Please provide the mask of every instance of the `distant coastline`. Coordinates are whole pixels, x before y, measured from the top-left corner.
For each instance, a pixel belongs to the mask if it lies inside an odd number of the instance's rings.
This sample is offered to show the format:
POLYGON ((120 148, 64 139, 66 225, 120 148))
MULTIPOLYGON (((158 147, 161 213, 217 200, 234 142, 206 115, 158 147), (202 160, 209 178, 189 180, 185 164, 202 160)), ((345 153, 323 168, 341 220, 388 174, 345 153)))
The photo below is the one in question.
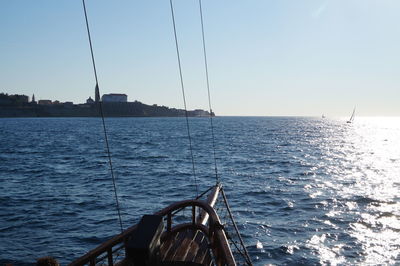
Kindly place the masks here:
MULTIPOLYGON (((86 117, 99 117, 100 115, 99 106, 100 102, 88 102, 84 104, 75 104, 71 102, 64 102, 64 103, 57 101, 43 100, 36 102, 33 95, 31 102, 29 101, 29 97, 25 95, 11 95, 0 93, 0 117, 86 117)), ((185 110, 181 109, 171 108, 164 106, 158 106, 157 104, 149 105, 137 101, 132 102, 101 102, 102 105, 104 116, 109 117, 181 117, 185 116, 185 110)), ((210 116, 210 112, 200 109, 187 111, 188 116, 193 117, 205 117, 210 116)))

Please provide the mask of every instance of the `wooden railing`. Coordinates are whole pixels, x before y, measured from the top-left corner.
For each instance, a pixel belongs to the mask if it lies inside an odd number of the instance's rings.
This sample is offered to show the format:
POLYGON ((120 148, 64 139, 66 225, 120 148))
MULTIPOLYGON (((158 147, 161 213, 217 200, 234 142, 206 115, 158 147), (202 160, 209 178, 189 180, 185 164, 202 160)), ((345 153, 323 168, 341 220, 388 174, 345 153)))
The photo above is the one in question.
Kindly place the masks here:
MULTIPOLYGON (((194 229, 201 231, 208 236, 211 244, 211 248, 217 265, 236 265, 225 234, 219 218, 216 212, 212 207, 217 199, 220 188, 217 184, 206 200, 208 201, 196 200, 188 200, 177 202, 153 214, 165 217, 167 225, 165 235, 181 229, 191 227, 194 229), (173 226, 173 216, 188 207, 191 207, 192 211, 191 222, 173 226), (196 218, 196 209, 198 209, 199 216, 196 218)), ((107 261, 108 265, 113 265, 113 250, 116 246, 121 245, 127 240, 136 229, 136 224, 126 230, 122 233, 105 242, 85 255, 77 259, 70 264, 70 266, 91 265, 96 265, 98 258, 103 258, 107 257, 107 261)))
POLYGON ((213 252, 214 258, 218 265, 236 265, 233 255, 230 249, 229 244, 224 231, 217 214, 213 208, 204 201, 196 200, 187 200, 185 201, 177 202, 164 209, 160 211, 159 215, 167 214, 167 232, 172 231, 179 230, 182 226, 188 227, 192 226, 198 230, 200 230, 208 236, 210 241, 213 252), (208 226, 203 225, 205 224, 196 223, 196 218, 192 215, 192 223, 185 224, 177 226, 177 229, 173 230, 172 221, 172 213, 176 210, 181 209, 187 207, 192 207, 192 214, 197 213, 196 212, 196 208, 200 208, 201 210, 206 212, 209 217, 208 222, 207 221, 208 226))

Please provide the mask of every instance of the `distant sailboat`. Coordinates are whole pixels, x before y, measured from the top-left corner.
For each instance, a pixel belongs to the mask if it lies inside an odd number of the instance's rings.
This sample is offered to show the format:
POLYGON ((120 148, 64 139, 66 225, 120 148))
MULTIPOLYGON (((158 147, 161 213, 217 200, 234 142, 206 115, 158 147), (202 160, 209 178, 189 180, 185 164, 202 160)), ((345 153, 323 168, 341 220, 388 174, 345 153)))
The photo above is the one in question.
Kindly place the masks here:
POLYGON ((350 118, 347 122, 348 123, 352 123, 354 120, 355 112, 356 108, 354 107, 352 114, 350 118))
POLYGON ((326 118, 324 114, 322 114, 322 117, 323 119, 326 118))

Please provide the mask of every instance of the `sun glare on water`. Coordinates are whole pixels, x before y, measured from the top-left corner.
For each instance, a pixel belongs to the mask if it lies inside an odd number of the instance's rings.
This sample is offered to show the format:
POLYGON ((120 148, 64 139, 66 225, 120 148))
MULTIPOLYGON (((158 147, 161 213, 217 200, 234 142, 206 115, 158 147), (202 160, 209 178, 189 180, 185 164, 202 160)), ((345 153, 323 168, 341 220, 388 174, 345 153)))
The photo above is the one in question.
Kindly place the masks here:
POLYGON ((327 169, 331 169, 333 174, 331 180, 325 180, 321 186, 326 190, 331 191, 335 198, 329 209, 328 217, 347 224, 347 228, 342 227, 354 246, 347 246, 339 245, 327 247, 320 235, 316 235, 309 241, 319 252, 321 263, 339 264, 344 262, 342 255, 357 247, 359 260, 361 264, 375 265, 383 262, 391 264, 396 263, 400 255, 400 199, 399 195, 400 181, 400 118, 375 117, 377 118, 357 118, 354 123, 341 125, 340 136, 330 136, 333 148, 327 152, 332 158, 337 154, 345 155, 345 159, 339 164, 333 160, 327 163, 327 169))
POLYGON ((362 174, 357 179, 353 192, 368 199, 369 203, 363 208, 358 209, 360 220, 352 224, 351 233, 362 245, 364 251, 365 263, 372 264, 376 264, 385 261, 393 264, 400 253, 400 204, 399 199, 400 177, 400 119, 396 118, 367 118, 365 119, 360 119, 359 124, 355 125, 353 140, 355 144, 356 158, 358 159, 355 164, 359 169, 363 169, 362 174))

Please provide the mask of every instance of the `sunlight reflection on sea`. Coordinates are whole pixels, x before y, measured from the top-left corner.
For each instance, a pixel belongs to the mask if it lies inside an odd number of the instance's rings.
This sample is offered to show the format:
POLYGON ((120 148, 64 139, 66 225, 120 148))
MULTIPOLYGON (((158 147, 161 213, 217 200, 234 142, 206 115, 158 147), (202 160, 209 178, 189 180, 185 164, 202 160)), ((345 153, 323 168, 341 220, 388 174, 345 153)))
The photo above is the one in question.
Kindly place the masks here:
MULTIPOLYGON (((377 117, 373 118, 358 118, 353 124, 343 124, 342 134, 330 137, 330 146, 327 153, 330 158, 326 167, 329 171, 331 178, 323 180, 319 187, 322 188, 309 196, 316 197, 331 190, 332 198, 332 203, 329 204, 326 223, 336 229, 336 225, 343 223, 349 225, 345 228, 341 227, 355 242, 359 249, 356 253, 358 257, 355 261, 365 264, 395 263, 399 261, 400 249, 400 206, 399 201, 400 175, 400 118, 377 117), (336 154, 346 157, 339 161, 334 159, 336 154), (338 144, 332 145, 332 140, 338 144)), ((341 264, 347 260, 342 255, 347 250, 355 249, 351 245, 332 247, 333 241, 328 248, 324 243, 326 239, 317 234, 312 237, 310 241, 318 251, 321 257, 320 263, 341 264)))
MULTIPOLYGON (((400 118, 355 118, 354 123, 348 124, 345 119, 331 119, 292 117, 216 117, 215 124, 218 169, 239 228, 255 265, 274 264, 278 265, 295 264, 313 265, 400 264, 400 118)), ((56 256, 64 265, 118 232, 115 207, 105 153, 101 124, 97 118, 54 119, 2 119, 0 125, 0 138, 4 140, 0 148, 1 173, 0 200, 0 264, 12 262, 16 265, 30 264, 38 257, 48 255, 56 256)), ((174 201, 193 196, 194 190, 184 120, 179 118, 106 118, 125 228, 138 220, 141 215, 157 210, 174 201)), ((214 183, 212 148, 207 119, 190 119, 193 135, 193 144, 200 191, 214 183)))

